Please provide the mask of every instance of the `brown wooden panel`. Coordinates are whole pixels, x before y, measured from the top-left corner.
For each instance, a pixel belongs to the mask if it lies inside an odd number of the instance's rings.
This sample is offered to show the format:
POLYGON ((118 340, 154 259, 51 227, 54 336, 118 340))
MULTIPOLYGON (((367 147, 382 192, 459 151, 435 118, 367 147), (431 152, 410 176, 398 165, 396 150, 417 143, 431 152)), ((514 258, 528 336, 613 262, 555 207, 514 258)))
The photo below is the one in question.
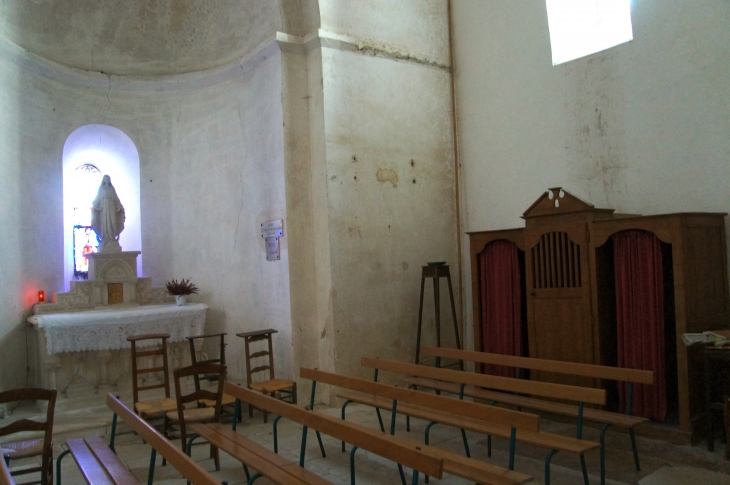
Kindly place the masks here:
POLYGON ((468 360, 481 363, 500 365, 525 369, 540 370, 558 373, 579 375, 589 377, 647 384, 654 384, 654 376, 652 371, 596 365, 590 364, 559 361, 482 352, 467 351, 455 349, 426 346, 423 350, 424 355, 449 358, 460 360, 468 360))
POLYGON ((605 390, 558 384, 522 380, 433 367, 371 357, 363 356, 360 363, 365 367, 381 369, 386 371, 422 377, 492 389, 572 401, 603 405, 605 404, 605 390))
POLYGON ((361 448, 438 478, 442 478, 443 466, 443 460, 438 460, 423 452, 420 446, 409 440, 400 440, 396 437, 373 431, 363 426, 359 425, 326 415, 307 410, 241 387, 227 381, 225 388, 225 392, 245 402, 326 434, 361 448))
POLYGON ((300 377, 311 380, 386 398, 430 408, 438 411, 485 421, 497 423, 502 425, 535 432, 539 432, 539 416, 490 406, 483 404, 465 401, 455 401, 454 399, 441 396, 435 396, 418 391, 400 388, 394 386, 302 367, 300 371, 300 377))
MULTIPOLYGON (((727 304, 725 300, 725 275, 726 269, 716 257, 724 250, 723 243, 723 232, 721 227, 704 226, 706 227, 686 227, 684 245, 685 251, 685 286, 688 316, 688 323, 714 317, 719 317, 725 313, 727 304)), ((690 332, 700 331, 702 330, 689 327, 690 332)))

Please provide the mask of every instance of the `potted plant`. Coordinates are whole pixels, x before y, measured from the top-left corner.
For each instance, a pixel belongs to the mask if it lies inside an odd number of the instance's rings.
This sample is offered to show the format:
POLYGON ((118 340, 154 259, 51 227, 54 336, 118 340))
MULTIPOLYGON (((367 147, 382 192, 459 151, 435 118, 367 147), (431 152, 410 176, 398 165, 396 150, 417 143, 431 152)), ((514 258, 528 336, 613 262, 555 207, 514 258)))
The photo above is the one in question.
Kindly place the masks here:
POLYGON ((183 279, 179 282, 174 279, 166 283, 166 287, 170 295, 175 296, 176 304, 179 306, 186 304, 187 295, 200 293, 198 287, 188 279, 183 279))

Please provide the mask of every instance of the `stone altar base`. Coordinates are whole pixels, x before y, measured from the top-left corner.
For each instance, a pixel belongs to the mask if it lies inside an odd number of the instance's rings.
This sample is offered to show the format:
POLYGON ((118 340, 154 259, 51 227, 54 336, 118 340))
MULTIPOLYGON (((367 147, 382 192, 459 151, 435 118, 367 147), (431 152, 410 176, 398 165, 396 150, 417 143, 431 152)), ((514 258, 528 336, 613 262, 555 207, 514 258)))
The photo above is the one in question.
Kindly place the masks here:
MULTIPOLYGON (((40 365, 35 362, 31 369, 34 380, 42 387, 57 389, 59 393, 56 406, 58 410, 80 409, 85 407, 104 406, 107 392, 111 392, 128 401, 132 401, 131 358, 131 349, 119 349, 117 350, 101 351, 66 352, 44 356, 40 365)), ((168 343, 169 382, 171 390, 174 394, 173 370, 192 364, 191 360, 188 341, 168 343)), ((148 385, 161 381, 161 373, 152 373, 146 376, 148 385)), ((160 357, 155 364, 162 366, 160 357)), ((34 355, 39 355, 36 347, 34 355)), ((139 358, 141 366, 143 358, 139 358)))

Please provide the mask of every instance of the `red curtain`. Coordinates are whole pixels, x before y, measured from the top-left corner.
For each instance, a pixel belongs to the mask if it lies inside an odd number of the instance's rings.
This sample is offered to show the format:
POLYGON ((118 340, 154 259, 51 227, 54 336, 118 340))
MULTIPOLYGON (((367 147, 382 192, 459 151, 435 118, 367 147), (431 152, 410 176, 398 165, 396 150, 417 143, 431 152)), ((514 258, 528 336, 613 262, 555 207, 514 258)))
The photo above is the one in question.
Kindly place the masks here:
MULTIPOLYGON (((655 381, 654 385, 646 385, 634 384, 632 414, 660 421, 666 420, 665 346, 664 289, 661 243, 653 233, 636 230, 619 232, 613 236, 616 297, 618 350, 618 367, 650 370, 654 371, 655 381)), ((619 395, 621 410, 625 411, 627 404, 627 384, 622 382, 619 386, 619 395)))
MULTIPOLYGON (((504 240, 498 240, 487 245, 483 252, 479 254, 483 350, 487 352, 522 356, 522 311, 519 258, 517 246, 512 242, 504 240)), ((485 372, 495 375, 514 377, 514 370, 503 366, 485 365, 485 372)))

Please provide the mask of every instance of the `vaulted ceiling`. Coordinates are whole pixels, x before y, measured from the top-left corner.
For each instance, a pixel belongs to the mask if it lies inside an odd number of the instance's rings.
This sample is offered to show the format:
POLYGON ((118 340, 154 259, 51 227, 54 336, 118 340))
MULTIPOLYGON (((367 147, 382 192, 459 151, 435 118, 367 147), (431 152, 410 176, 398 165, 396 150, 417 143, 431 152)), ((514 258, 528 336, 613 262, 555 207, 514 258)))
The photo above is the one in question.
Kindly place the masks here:
POLYGON ((292 29, 293 17, 301 17, 301 0, 0 0, 0 34, 34 54, 63 65, 84 70, 123 75, 150 76, 177 74, 204 70, 227 64, 244 55, 279 30, 292 29))

